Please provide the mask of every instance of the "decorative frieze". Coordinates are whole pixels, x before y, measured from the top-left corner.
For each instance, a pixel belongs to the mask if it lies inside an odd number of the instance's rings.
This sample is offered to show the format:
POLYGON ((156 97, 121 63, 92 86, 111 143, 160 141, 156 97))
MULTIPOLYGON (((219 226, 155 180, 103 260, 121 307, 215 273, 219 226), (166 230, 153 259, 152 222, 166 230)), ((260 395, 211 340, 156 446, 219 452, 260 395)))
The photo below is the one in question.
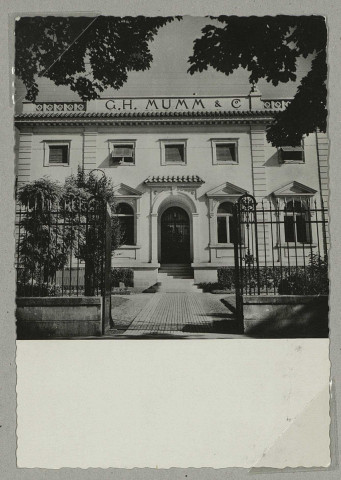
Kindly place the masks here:
POLYGON ((86 102, 39 102, 35 104, 35 112, 44 112, 48 113, 57 112, 81 112, 86 111, 86 102))
POLYGON ((288 107, 288 106, 291 102, 290 100, 284 99, 280 99, 278 100, 275 99, 271 100, 262 100, 264 109, 269 110, 279 110, 279 111, 283 110, 288 107))

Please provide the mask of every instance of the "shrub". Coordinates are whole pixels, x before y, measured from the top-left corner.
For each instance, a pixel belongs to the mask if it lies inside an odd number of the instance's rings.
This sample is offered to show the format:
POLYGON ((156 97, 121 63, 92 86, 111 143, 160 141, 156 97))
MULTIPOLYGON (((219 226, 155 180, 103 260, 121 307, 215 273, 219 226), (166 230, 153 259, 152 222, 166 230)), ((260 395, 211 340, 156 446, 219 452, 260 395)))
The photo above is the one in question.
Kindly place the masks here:
POLYGON ((290 273, 279 282, 278 289, 278 294, 297 295, 327 295, 329 292, 328 263, 327 258, 323 258, 317 254, 312 254, 309 259, 309 263, 304 270, 304 267, 299 267, 292 272, 292 268, 290 273))
POLYGON ((218 282, 219 286, 220 286, 226 289, 234 289, 235 287, 235 268, 233 267, 221 267, 217 269, 218 282))
MULTIPOLYGON (((259 266, 259 285, 261 294, 262 292, 286 295, 315 295, 328 294, 329 289, 328 270, 327 258, 323 258, 316 254, 310 255, 307 266, 294 266, 272 267, 259 266)), ((234 267, 220 267, 218 270, 218 283, 221 289, 235 290, 235 271, 234 267)), ((252 268, 244 267, 242 272, 244 292, 252 294, 256 293, 257 285, 257 268, 252 268)))
POLYGON ((111 272, 112 287, 119 287, 119 282, 123 282, 126 287, 133 287, 134 285, 134 272, 132 269, 128 268, 113 268, 111 272))
POLYGON ((58 296, 62 295, 62 290, 61 286, 56 284, 44 282, 44 283, 29 283, 17 282, 17 297, 47 297, 58 296))

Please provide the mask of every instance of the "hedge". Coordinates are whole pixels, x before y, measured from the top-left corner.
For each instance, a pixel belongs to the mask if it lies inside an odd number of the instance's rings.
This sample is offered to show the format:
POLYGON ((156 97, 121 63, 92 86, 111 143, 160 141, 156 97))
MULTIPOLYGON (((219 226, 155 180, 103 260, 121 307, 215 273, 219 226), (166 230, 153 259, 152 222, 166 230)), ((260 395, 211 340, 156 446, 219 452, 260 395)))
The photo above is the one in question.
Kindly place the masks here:
MULTIPOLYGON (((274 293, 290 295, 313 295, 328 294, 329 289, 328 270, 327 262, 318 258, 313 258, 306 267, 300 266, 269 267, 259 266, 259 285, 261 293, 274 293)), ((217 272, 218 274, 218 288, 235 291, 235 267, 220 267, 217 272)), ((243 267, 243 278, 244 293, 256 294, 257 284, 257 272, 256 268, 243 267)))
POLYGON ((113 287, 119 287, 120 282, 123 282, 126 287, 133 287, 134 285, 134 272, 132 269, 128 268, 112 268, 111 274, 112 286, 113 287))

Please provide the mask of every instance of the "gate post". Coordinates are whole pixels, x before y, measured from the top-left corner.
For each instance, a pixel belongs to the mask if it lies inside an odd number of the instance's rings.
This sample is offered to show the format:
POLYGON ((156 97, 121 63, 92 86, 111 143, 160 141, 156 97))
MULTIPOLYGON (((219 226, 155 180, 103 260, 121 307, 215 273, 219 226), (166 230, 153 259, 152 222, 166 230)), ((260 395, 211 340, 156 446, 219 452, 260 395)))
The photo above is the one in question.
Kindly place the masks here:
POLYGON ((103 212, 105 217, 105 231, 104 254, 104 277, 102 280, 102 332, 103 334, 109 329, 112 324, 111 309, 111 260, 112 256, 111 227, 111 210, 109 204, 104 204, 105 211, 103 212))
POLYGON ((233 209, 235 232, 234 254, 235 272, 235 291, 236 305, 236 309, 237 321, 243 329, 243 305, 242 286, 240 266, 240 260, 239 262, 240 255, 240 251, 242 239, 241 232, 241 222, 240 213, 239 202, 234 203, 234 211, 233 209))

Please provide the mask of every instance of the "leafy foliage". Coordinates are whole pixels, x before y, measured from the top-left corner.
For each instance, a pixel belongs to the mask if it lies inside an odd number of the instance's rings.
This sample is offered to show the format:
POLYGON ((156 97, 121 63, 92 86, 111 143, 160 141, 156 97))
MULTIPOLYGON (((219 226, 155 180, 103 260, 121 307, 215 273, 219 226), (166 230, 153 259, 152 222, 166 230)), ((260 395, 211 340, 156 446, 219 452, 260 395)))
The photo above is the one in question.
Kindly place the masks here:
POLYGON ((134 272, 132 269, 128 268, 112 268, 111 274, 112 284, 113 287, 118 287, 120 282, 124 283, 125 287, 133 287, 134 285, 134 272))
POLYGON ((104 176, 99 179, 95 178, 95 172, 88 174, 79 169, 77 175, 72 175, 66 179, 63 186, 57 182, 45 177, 24 185, 18 192, 18 201, 26 208, 26 212, 20 217, 19 226, 20 240, 18 244, 18 251, 20 262, 18 274, 18 288, 25 289, 32 293, 41 291, 43 296, 47 295, 46 286, 54 277, 57 271, 63 269, 72 256, 85 261, 86 277, 91 279, 92 284, 100 284, 105 243, 104 232, 105 210, 107 203, 111 202, 112 238, 112 249, 116 249, 121 243, 121 234, 113 203, 114 195, 112 181, 104 176), (32 288, 27 289, 28 283, 32 288))
MULTIPOLYGON (((277 294, 284 295, 327 295, 329 291, 328 268, 328 259, 313 253, 308 256, 306 266, 281 266, 268 267, 262 266, 259 267, 259 285, 261 293, 277 294)), ((219 289, 225 289, 229 291, 235 291, 236 280, 235 277, 235 267, 218 267, 218 283, 205 286, 206 290, 219 289)), ((258 282, 257 270, 252 268, 243 267, 243 285, 245 294, 256 294, 258 282)))
POLYGON ((19 249, 20 263, 25 266, 21 272, 21 280, 24 284, 30 279, 38 281, 39 283, 47 282, 50 276, 54 274, 57 270, 63 267, 67 260, 68 255, 66 247, 70 242, 70 232, 66 228, 64 234, 64 243, 62 240, 62 227, 52 220, 51 215, 51 211, 56 208, 62 197, 62 187, 56 182, 45 177, 25 185, 18 191, 18 199, 21 204, 27 208, 27 213, 21 219, 20 224, 21 238, 19 244, 19 249))
POLYGON ((104 89, 110 87, 118 89, 126 82, 130 71, 143 71, 150 67, 152 60, 149 45, 160 28, 173 20, 173 17, 147 17, 143 16, 127 17, 99 16, 95 18, 87 17, 21 17, 16 23, 15 30, 16 46, 15 71, 17 76, 23 81, 27 91, 26 100, 35 101, 39 92, 37 77, 44 76, 50 79, 57 85, 67 85, 84 100, 96 99, 104 89))
POLYGON ((262 78, 276 86, 280 83, 296 80, 297 61, 299 57, 313 56, 310 70, 302 80, 293 100, 285 111, 276 114, 274 122, 268 129, 267 138, 275 146, 290 145, 294 146, 299 145, 303 134, 308 134, 318 129, 326 132, 326 98, 327 94, 326 83, 327 74, 326 53, 327 31, 324 17, 319 16, 281 16, 247 17, 226 16, 210 17, 220 22, 224 26, 206 25, 202 30, 202 36, 195 40, 193 54, 189 59, 190 66, 188 71, 192 74, 206 70, 209 66, 228 75, 241 67, 251 72, 249 78, 251 84, 262 78))
POLYGON ((112 179, 97 171, 86 173, 79 167, 76 175, 71 175, 66 178, 64 187, 65 197, 74 198, 78 197, 89 200, 92 197, 101 198, 110 205, 112 215, 111 216, 111 228, 112 236, 111 240, 112 246, 112 250, 116 250, 122 243, 123 232, 121 232, 120 225, 118 218, 115 214, 115 209, 114 187, 112 179))

